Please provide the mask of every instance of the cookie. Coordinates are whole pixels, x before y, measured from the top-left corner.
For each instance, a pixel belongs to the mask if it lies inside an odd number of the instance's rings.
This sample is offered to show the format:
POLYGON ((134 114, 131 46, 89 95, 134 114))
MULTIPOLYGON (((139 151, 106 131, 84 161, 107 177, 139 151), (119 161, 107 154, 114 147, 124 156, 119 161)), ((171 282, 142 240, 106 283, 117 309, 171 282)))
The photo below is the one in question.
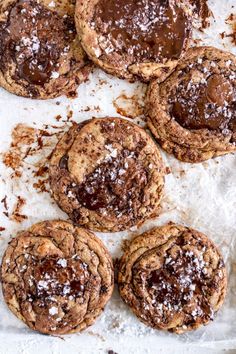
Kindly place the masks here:
POLYGON ((233 54, 225 52, 212 47, 196 47, 189 50, 180 62, 175 70, 165 81, 160 84, 156 81, 152 82, 149 87, 146 104, 149 128, 163 149, 172 154, 181 161, 195 163, 232 152, 236 150, 236 58, 233 54))
POLYGON ((113 291, 113 267, 111 257, 102 242, 92 233, 82 228, 76 227, 66 221, 46 221, 33 225, 29 230, 20 232, 10 243, 3 257, 1 270, 3 293, 6 303, 12 312, 21 320, 32 329, 47 334, 66 334, 81 331, 92 324, 103 310, 113 291))
POLYGON ((105 71, 116 76, 133 81, 137 79, 148 81, 154 77, 158 77, 161 81, 175 67, 178 60, 181 56, 188 46, 191 35, 191 13, 189 5, 185 5, 185 1, 165 0, 158 0, 150 1, 142 0, 138 1, 130 0, 93 0, 89 1, 81 0, 77 0, 75 15, 76 27, 81 39, 81 43, 87 53, 92 60, 105 71))
POLYGON ((73 95, 78 85, 88 77, 91 67, 88 63, 87 57, 81 46, 75 29, 74 18, 74 9, 73 0, 66 1, 62 0, 2 0, 0 7, 0 86, 12 93, 22 96, 40 99, 54 98, 63 94, 73 95))
POLYGON ((120 294, 124 301, 128 304, 139 319, 147 325, 160 330, 166 330, 180 334, 184 332, 196 329, 202 325, 206 325, 212 320, 223 303, 227 286, 226 271, 223 259, 216 247, 206 236, 195 230, 175 224, 169 224, 162 227, 155 228, 135 238, 130 244, 120 261, 120 266, 118 276, 118 282, 120 294))
POLYGON ((158 149, 148 134, 141 128, 127 120, 107 117, 99 119, 96 118, 71 127, 58 143, 52 155, 49 171, 52 194, 57 203, 69 216, 76 223, 96 231, 113 232, 127 229, 157 215, 159 205, 164 183, 165 169, 158 149))

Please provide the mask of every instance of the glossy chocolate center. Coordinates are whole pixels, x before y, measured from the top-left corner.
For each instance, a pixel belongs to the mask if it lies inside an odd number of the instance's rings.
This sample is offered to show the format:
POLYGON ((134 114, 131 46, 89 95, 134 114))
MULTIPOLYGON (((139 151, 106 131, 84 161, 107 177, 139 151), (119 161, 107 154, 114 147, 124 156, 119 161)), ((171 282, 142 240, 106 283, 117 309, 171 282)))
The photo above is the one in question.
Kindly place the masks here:
POLYGON ((176 2, 165 0, 122 0, 118 1, 114 0, 100 0, 96 6, 93 19, 91 25, 96 31, 102 34, 102 43, 106 46, 105 50, 106 54, 117 52, 123 55, 125 54, 132 57, 137 61, 150 60, 161 62, 165 59, 178 59, 183 49, 190 34, 190 24, 189 19, 180 5, 176 2))
MULTIPOLYGON (((87 209, 97 211, 102 213, 108 211, 114 213, 118 218, 123 214, 132 214, 136 213, 139 206, 143 203, 144 193, 144 189, 148 182, 148 172, 139 157, 140 153, 147 143, 141 139, 137 144, 135 150, 124 149, 120 150, 114 147, 113 142, 108 139, 105 144, 106 155, 93 171, 85 176, 84 181, 80 184, 72 183, 67 187, 66 194, 71 198, 77 199, 79 203, 87 209)), ((68 155, 66 154, 61 159, 59 163, 59 168, 68 170, 68 155)), ((103 129, 107 129, 104 123, 103 129)))
POLYGON ((236 98, 235 93, 235 89, 232 82, 229 77, 226 77, 220 74, 213 74, 196 82, 183 81, 178 87, 176 92, 173 92, 173 97, 170 98, 171 106, 171 114, 179 124, 188 129, 205 129, 222 131, 231 130, 235 131, 235 124, 232 124, 235 120, 236 98))
POLYGON ((77 257, 68 259, 60 258, 47 258, 34 265, 34 273, 28 280, 29 289, 28 290, 29 297, 34 300, 36 299, 42 302, 48 301, 54 296, 69 297, 76 298, 83 295, 84 291, 85 285, 89 278, 89 274, 86 267, 77 257))
POLYGON ((83 184, 79 185, 76 191, 77 198, 82 205, 91 210, 97 210, 103 208, 112 208, 118 212, 127 211, 132 208, 132 199, 136 196, 142 196, 142 191, 147 182, 147 176, 146 172, 142 166, 138 161, 135 162, 138 153, 124 149, 120 155, 116 156, 110 157, 108 161, 101 164, 90 174, 86 178, 83 184))
POLYGON ((168 302, 171 306, 178 305, 182 306, 190 300, 194 293, 202 291, 202 287, 205 283, 204 279, 205 277, 203 273, 204 261, 195 256, 190 252, 181 252, 180 256, 174 260, 168 257, 165 259, 165 263, 162 268, 152 271, 148 280, 148 287, 152 288, 155 301, 158 303, 168 302))
MULTIPOLYGON (((111 144, 107 144, 108 152, 107 157, 97 166, 93 172, 87 175, 83 183, 79 185, 73 184, 68 187, 67 194, 75 195, 80 204, 90 210, 94 210, 102 212, 103 208, 113 212, 119 217, 124 213, 129 214, 129 213, 133 214, 138 206, 142 201, 144 196, 143 192, 145 187, 148 182, 148 177, 147 172, 141 163, 138 159, 139 152, 143 147, 142 143, 135 151, 124 149, 120 152, 113 148, 111 144)), ((67 156, 63 156, 60 162, 60 168, 65 168, 67 163, 67 156)))

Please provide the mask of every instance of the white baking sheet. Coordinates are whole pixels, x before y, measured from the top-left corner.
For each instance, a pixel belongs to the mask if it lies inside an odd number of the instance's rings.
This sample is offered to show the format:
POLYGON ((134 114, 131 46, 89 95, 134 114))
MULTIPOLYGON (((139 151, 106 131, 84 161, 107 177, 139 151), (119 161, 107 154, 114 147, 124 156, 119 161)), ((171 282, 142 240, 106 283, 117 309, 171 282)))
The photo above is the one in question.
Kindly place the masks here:
MULTIPOLYGON (((168 349, 168 353, 197 352, 218 353, 222 349, 232 349, 232 353, 236 352, 236 222, 236 155, 230 155, 194 165, 181 163, 174 158, 163 153, 164 158, 172 173, 166 176, 165 193, 160 217, 145 224, 138 232, 148 229, 155 225, 160 225, 171 220, 196 228, 205 233, 218 244, 224 256, 227 266, 229 278, 228 292, 225 304, 213 323, 195 332, 179 336, 168 334, 153 330, 140 323, 123 303, 115 291, 104 313, 93 326, 81 334, 77 334, 55 338, 34 333, 11 314, 0 296, 0 354, 14 353, 87 353, 107 353, 109 349, 119 353, 159 353, 168 349)), ((44 147, 39 151, 37 142, 31 145, 37 150, 23 161, 22 177, 14 178, 12 169, 5 166, 2 161, 5 152, 8 151, 12 140, 11 133, 15 126, 20 123, 38 129, 45 129, 49 132, 60 133, 68 128, 62 121, 67 119, 68 112, 73 111, 72 119, 77 122, 94 116, 117 115, 113 100, 120 106, 122 99, 116 100, 120 95, 133 96, 136 101, 141 101, 145 91, 145 85, 128 83, 114 78, 97 69, 87 82, 78 88, 78 98, 70 100, 64 97, 54 100, 38 101, 20 98, 0 89, 0 128, 1 134, 0 151, 1 155, 0 168, 0 201, 7 195, 8 212, 11 216, 18 195, 25 199, 26 203, 20 212, 28 217, 19 224, 4 215, 4 204, 0 202, 0 227, 7 228, 0 235, 0 254, 1 256, 9 240, 16 232, 44 219, 67 218, 65 214, 57 207, 47 192, 41 193, 32 186, 38 181, 34 174, 55 145, 58 136, 43 137, 44 147), (62 117, 58 122, 55 117, 59 115, 62 117)), ((200 43, 212 45, 231 51, 236 54, 236 47, 232 45, 229 37, 222 40, 219 34, 223 32, 230 33, 232 28, 224 22, 231 13, 236 13, 236 0, 210 0, 209 4, 214 14, 210 27, 203 33, 195 33, 195 37, 204 40, 200 43)), ((122 241, 130 238, 134 230, 127 232, 112 234, 99 234, 115 258, 121 255, 122 241)), ((131 99, 127 104, 126 110, 132 112, 134 103, 131 99)), ((20 147, 22 154, 26 148, 23 141, 20 147)), ((36 129, 35 134, 41 134, 36 129)))

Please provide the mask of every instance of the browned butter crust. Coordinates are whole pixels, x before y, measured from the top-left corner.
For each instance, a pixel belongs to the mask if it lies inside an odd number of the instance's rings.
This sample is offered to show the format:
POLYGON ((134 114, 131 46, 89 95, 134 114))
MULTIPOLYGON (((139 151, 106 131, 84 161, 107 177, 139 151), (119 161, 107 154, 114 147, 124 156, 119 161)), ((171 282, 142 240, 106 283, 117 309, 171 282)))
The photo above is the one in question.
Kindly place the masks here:
POLYGON ((157 214, 164 183, 164 177, 165 171, 159 151, 155 144, 145 130, 124 119, 107 117, 98 119, 96 118, 71 127, 58 143, 52 156, 49 171, 52 194, 58 204, 69 216, 74 222, 93 230, 113 232, 124 230, 141 223, 157 214))
POLYGON ((200 162, 216 156, 223 155, 236 150, 236 58, 233 54, 222 51, 212 47, 196 47, 189 50, 184 57, 179 63, 174 72, 163 82, 159 85, 158 81, 153 81, 150 85, 148 92, 146 101, 147 107, 148 125, 151 131, 164 150, 175 155, 180 160, 187 162, 200 162))
POLYGON ((161 81, 176 65, 178 60, 189 45, 189 41, 191 34, 191 13, 189 5, 186 1, 164 0, 153 0, 149 1, 143 0, 122 0, 118 1, 114 0, 93 0, 89 1, 77 0, 75 18, 77 30, 81 39, 81 43, 88 55, 96 64, 109 73, 132 81, 140 78, 145 81, 149 81, 153 77, 158 77, 161 81))
POLYGON ((166 330, 180 334, 207 324, 213 319, 223 303, 227 287, 226 270, 223 259, 215 245, 203 234, 195 230, 175 224, 169 224, 162 227, 158 227, 138 236, 131 242, 120 261, 118 280, 120 294, 124 301, 128 304, 139 319, 147 325, 160 330, 166 330))
POLYGON ((80 44, 75 30, 74 17, 74 5, 72 0, 66 1, 62 0, 2 0, 0 7, 0 85, 10 92, 14 93, 18 95, 33 98, 44 99, 56 97, 60 95, 73 93, 79 84, 87 78, 90 71, 90 67, 87 57, 80 44))
POLYGON ((113 291, 113 267, 111 257, 102 242, 93 234, 85 229, 74 226, 70 222, 60 221, 45 221, 34 225, 30 229, 20 232, 9 244, 3 258, 1 271, 4 299, 12 312, 32 329, 47 334, 64 334, 81 331, 92 324, 103 310, 113 291))

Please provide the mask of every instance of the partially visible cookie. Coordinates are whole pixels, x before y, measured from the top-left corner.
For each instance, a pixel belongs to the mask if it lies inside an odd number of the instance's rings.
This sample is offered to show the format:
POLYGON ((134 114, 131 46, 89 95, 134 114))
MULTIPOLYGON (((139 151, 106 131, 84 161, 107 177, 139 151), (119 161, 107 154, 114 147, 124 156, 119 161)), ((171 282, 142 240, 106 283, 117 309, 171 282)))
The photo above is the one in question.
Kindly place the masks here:
POLYGON ((120 294, 124 301, 128 304, 139 319, 147 325, 157 329, 166 330, 180 334, 195 329, 210 322, 223 304, 227 286, 226 271, 223 259, 215 245, 203 234, 195 230, 175 224, 169 224, 162 227, 155 228, 135 238, 130 244, 120 261, 118 280, 120 294))
POLYGON ((67 0, 2 0, 0 6, 0 86, 13 93, 22 96, 33 98, 44 99, 56 97, 63 94, 73 94, 78 85, 86 79, 90 71, 90 66, 86 55, 81 46, 75 30, 74 17, 74 7, 73 0, 65 1, 67 0))
POLYGON ((113 291, 113 266, 109 253, 101 241, 93 234, 82 228, 76 227, 66 221, 45 221, 34 225, 28 230, 19 233, 9 244, 2 261, 1 273, 4 299, 12 312, 32 329, 47 334, 64 334, 81 331, 92 324, 103 310, 113 291))
POLYGON ((118 118, 103 118, 99 119, 93 119, 74 126, 66 133, 58 143, 52 155, 49 172, 51 189, 54 198, 58 204, 69 216, 74 222, 93 230, 113 232, 127 229, 157 215, 163 188, 165 171, 159 150, 145 130, 126 120, 118 118))
POLYGON ((75 18, 77 30, 80 36, 82 45, 89 56, 95 63, 107 72, 119 77, 127 79, 131 81, 138 79, 148 81, 154 77, 158 77, 160 81, 167 76, 176 65, 179 59, 188 46, 191 33, 191 13, 189 5, 186 1, 166 0, 141 1, 127 0, 93 0, 89 1, 81 0, 77 0, 76 7, 75 18))
POLYGON ((189 50, 180 62, 175 70, 165 81, 160 84, 157 81, 151 82, 147 96, 147 107, 148 125, 151 131, 164 150, 175 155, 180 160, 187 162, 200 162, 221 155, 236 151, 236 58, 233 54, 222 51, 212 47, 196 47, 189 50))

